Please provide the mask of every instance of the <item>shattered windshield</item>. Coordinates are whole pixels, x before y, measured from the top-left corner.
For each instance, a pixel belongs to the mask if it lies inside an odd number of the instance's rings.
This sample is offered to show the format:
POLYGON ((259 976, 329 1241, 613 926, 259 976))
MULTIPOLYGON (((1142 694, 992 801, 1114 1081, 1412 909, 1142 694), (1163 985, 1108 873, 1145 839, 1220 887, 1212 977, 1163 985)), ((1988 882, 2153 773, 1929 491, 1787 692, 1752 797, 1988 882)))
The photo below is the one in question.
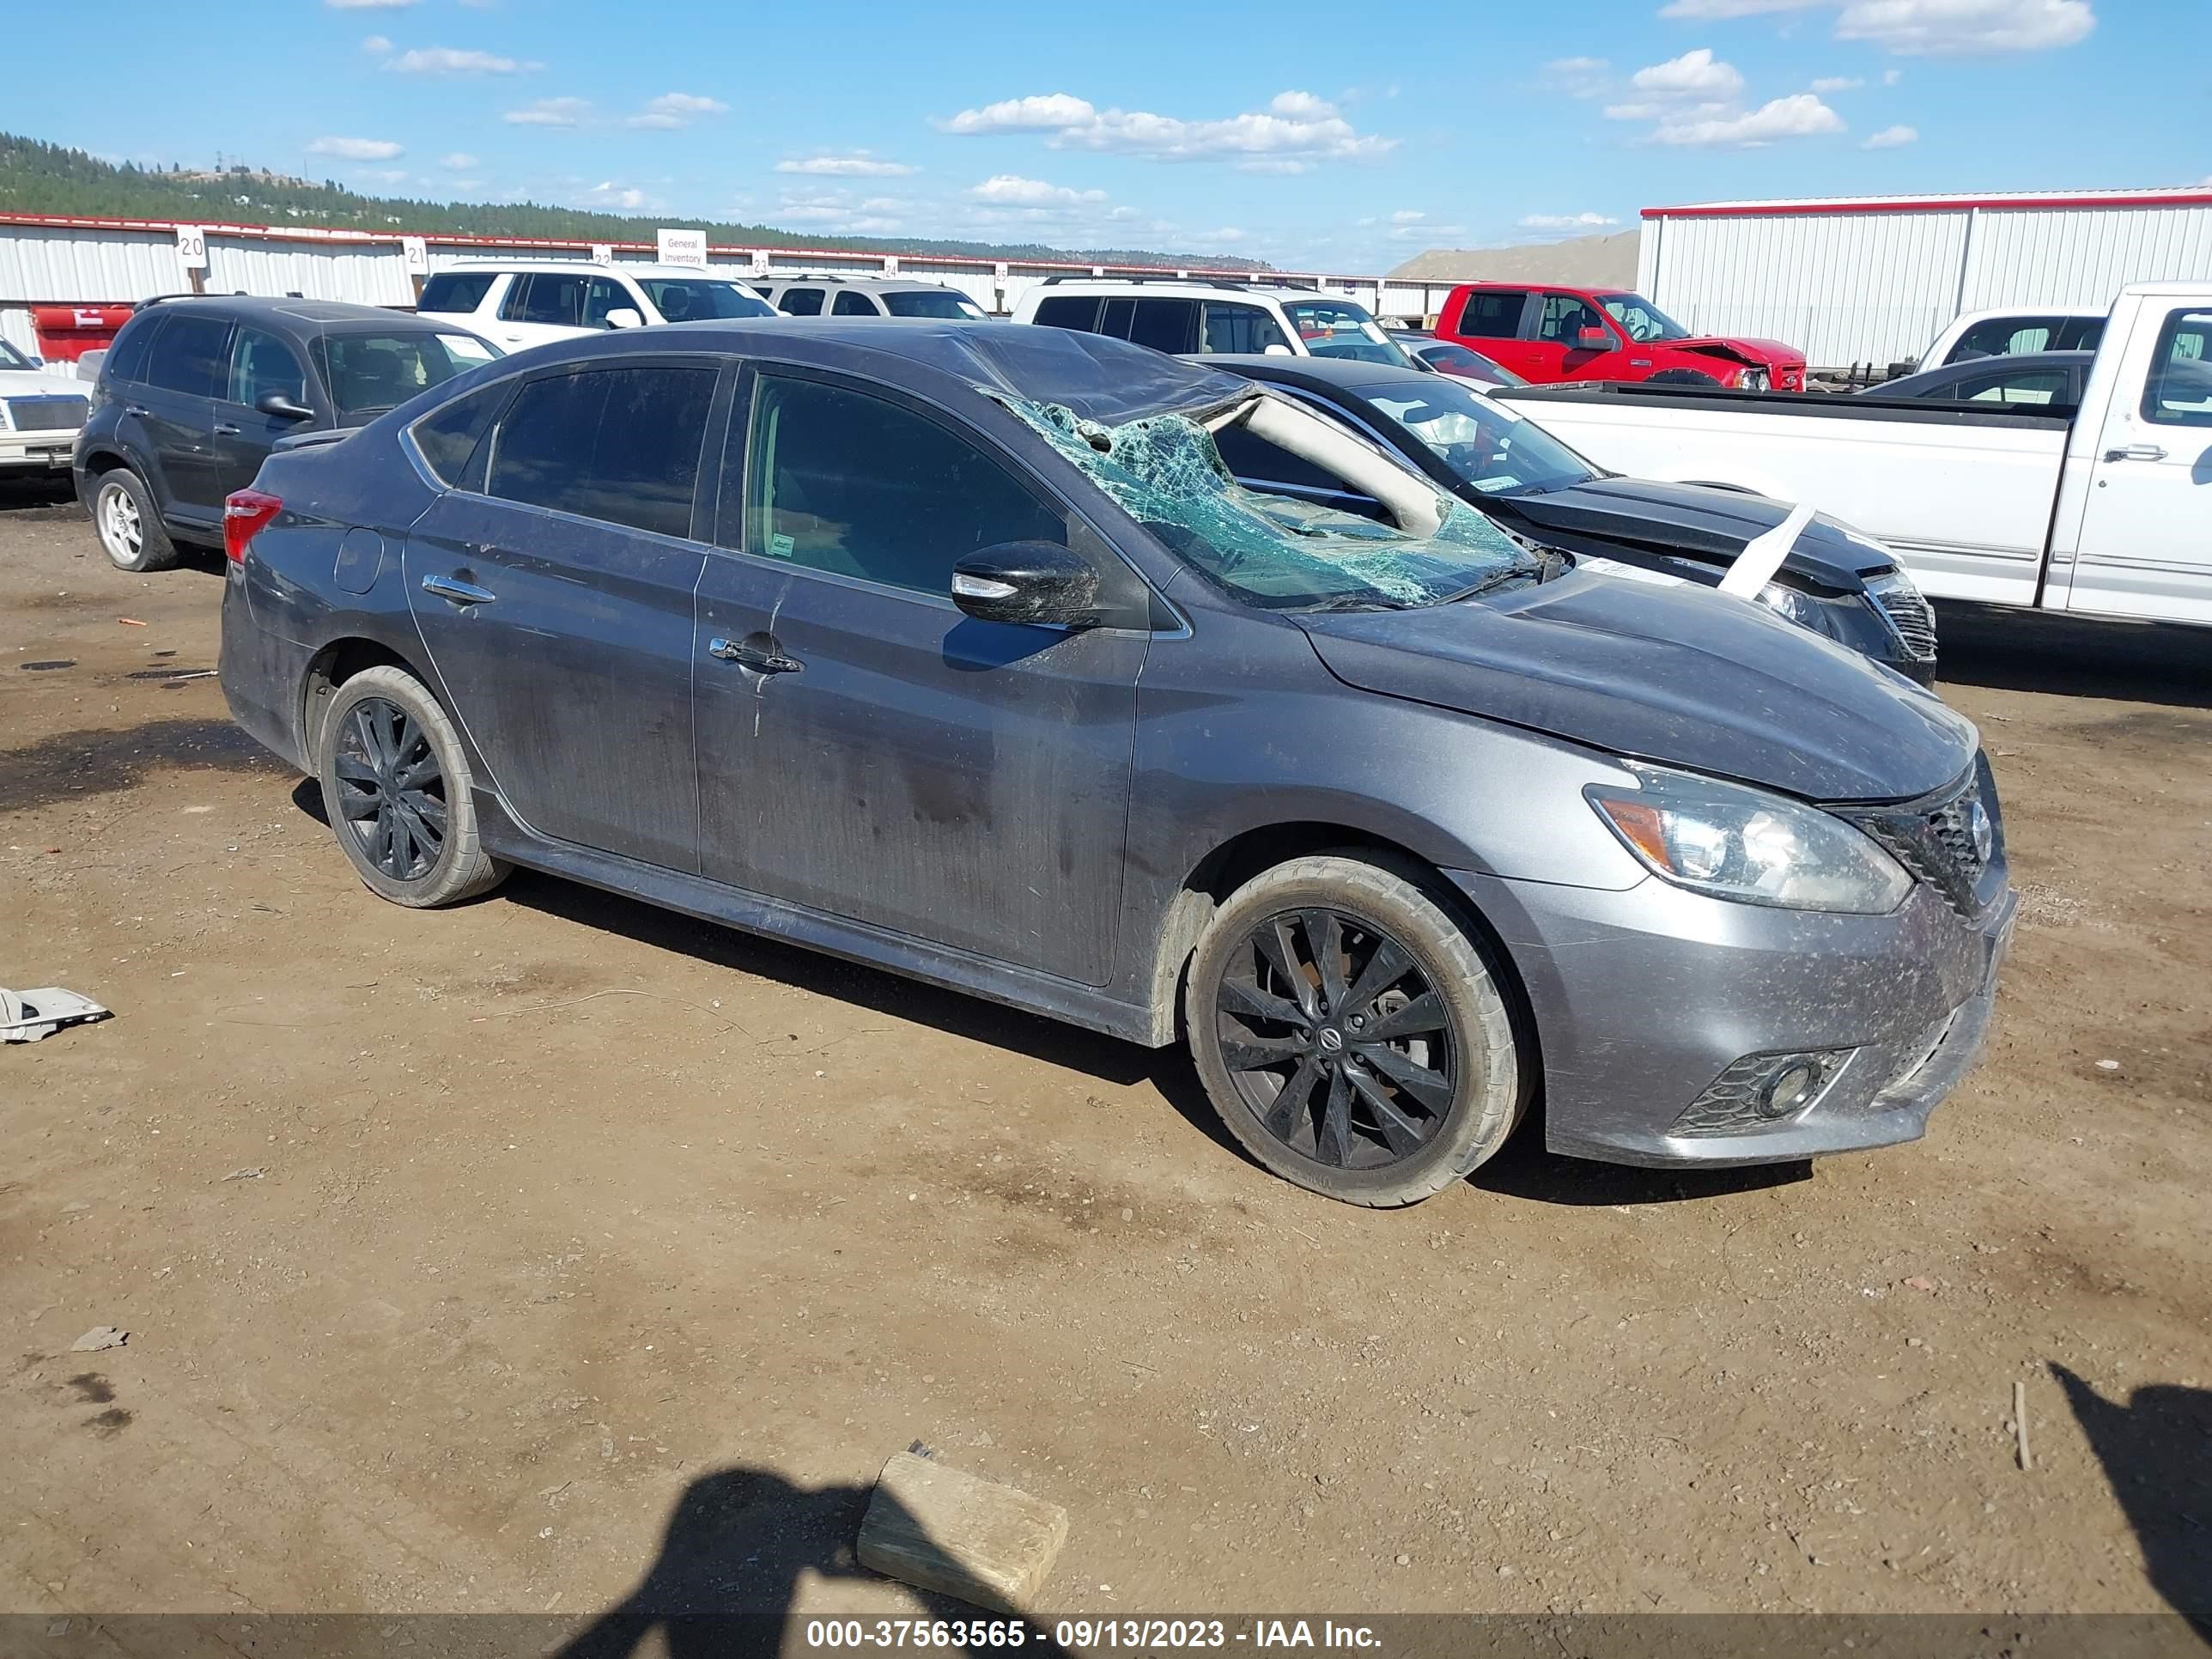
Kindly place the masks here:
POLYGON ((1539 576, 1540 563, 1486 518, 1464 504, 1437 495, 1442 521, 1435 532, 1421 535, 1314 502, 1251 490, 1238 484, 1223 463, 1206 425, 1181 413, 1151 416, 1109 426, 1082 419, 1064 405, 1016 400, 986 388, 1185 562, 1242 599, 1273 610, 1402 609, 1462 598, 1507 581, 1539 576))

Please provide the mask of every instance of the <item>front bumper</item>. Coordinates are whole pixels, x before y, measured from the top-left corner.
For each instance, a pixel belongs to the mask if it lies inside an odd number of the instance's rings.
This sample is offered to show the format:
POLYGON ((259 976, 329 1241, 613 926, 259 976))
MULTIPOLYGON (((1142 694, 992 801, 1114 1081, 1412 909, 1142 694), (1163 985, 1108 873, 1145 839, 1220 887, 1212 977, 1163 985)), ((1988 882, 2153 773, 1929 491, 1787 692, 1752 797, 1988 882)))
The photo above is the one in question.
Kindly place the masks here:
POLYGON ((1978 918, 1964 917, 1924 882, 1889 916, 1847 916, 1781 910, 1707 898, 1652 878, 1620 892, 1533 884, 1456 871, 1450 877, 1498 931, 1528 993, 1542 1060, 1547 1146, 1554 1152, 1630 1164, 1723 1166, 1789 1161, 1913 1140, 1976 1058, 1988 1028, 2000 964, 2010 943, 2016 900, 1999 877, 1996 898, 1978 918), (1745 1056, 1802 1054, 1843 1056, 1809 1107, 1771 1122, 1746 1116, 1723 1127, 1684 1119, 1745 1056))
POLYGON ((56 472, 70 470, 77 435, 76 431, 40 431, 24 432, 0 431, 0 467, 32 469, 56 472))

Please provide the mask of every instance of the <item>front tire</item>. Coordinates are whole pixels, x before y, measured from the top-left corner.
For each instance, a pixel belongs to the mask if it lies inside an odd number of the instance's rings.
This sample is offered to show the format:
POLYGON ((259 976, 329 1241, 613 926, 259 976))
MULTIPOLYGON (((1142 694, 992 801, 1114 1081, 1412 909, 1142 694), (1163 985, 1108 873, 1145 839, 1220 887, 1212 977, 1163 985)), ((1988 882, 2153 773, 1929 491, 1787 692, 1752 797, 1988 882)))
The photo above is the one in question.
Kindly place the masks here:
POLYGON ((431 693, 412 674, 393 665, 368 667, 343 683, 334 695, 322 729, 317 771, 331 827, 356 872, 372 890, 398 905, 428 908, 457 903, 489 890, 504 878, 509 867, 481 850, 466 757, 454 728, 431 693))
POLYGON ((95 531, 103 550, 117 568, 132 574, 145 574, 173 567, 179 557, 143 482, 127 467, 118 466, 101 475, 94 489, 92 513, 95 531))
POLYGON ((1506 1004, 1476 945, 1430 893, 1418 868, 1345 853, 1292 860, 1252 878, 1219 908, 1200 942, 1188 975, 1185 1012, 1192 1056, 1212 1101, 1231 1136, 1266 1169, 1323 1196, 1377 1208, 1413 1204, 1451 1184, 1496 1153, 1516 1125, 1524 1105, 1521 1069, 1506 1004))

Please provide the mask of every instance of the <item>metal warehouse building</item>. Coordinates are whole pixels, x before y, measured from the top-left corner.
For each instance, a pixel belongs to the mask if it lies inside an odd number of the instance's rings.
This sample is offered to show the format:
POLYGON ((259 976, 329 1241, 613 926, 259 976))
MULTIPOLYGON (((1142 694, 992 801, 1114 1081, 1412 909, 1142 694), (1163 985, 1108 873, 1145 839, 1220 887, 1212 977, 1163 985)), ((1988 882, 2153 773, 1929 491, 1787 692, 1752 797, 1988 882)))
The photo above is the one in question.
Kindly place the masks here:
POLYGON ((2129 282, 2212 278, 2212 189, 2181 188, 2106 191, 1735 202, 1644 210, 1638 287, 1692 331, 1776 338, 1802 348, 1814 366, 1882 365, 1915 356, 1960 313, 2019 305, 2106 306, 2129 282))

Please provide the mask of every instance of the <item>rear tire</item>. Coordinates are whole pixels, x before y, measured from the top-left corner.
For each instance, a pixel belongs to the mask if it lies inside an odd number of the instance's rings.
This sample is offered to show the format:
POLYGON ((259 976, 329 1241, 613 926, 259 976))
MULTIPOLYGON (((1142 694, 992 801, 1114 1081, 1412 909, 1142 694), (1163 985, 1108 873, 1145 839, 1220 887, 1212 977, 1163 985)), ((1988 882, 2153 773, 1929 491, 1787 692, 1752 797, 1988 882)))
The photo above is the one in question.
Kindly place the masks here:
POLYGON ((1201 1080, 1227 1131, 1261 1165, 1299 1186, 1338 1200, 1379 1208, 1413 1204, 1458 1180, 1498 1151, 1519 1121, 1524 1103, 1521 1069, 1506 1004, 1476 944, 1428 890, 1428 877, 1411 863, 1362 853, 1335 853, 1293 860, 1256 876, 1224 902, 1200 939, 1188 975, 1185 1010, 1189 1046, 1201 1080))
POLYGON ((364 884, 383 898, 409 908, 435 908, 457 903, 489 891, 504 879, 509 867, 481 850, 466 756, 454 728, 428 690, 403 668, 378 665, 346 679, 333 696, 320 736, 318 775, 331 830, 364 884))
POLYGON ((179 557, 143 482, 128 467, 118 466, 100 475, 94 490, 92 514, 96 534, 104 551, 118 569, 133 574, 146 574, 173 567, 179 557))

